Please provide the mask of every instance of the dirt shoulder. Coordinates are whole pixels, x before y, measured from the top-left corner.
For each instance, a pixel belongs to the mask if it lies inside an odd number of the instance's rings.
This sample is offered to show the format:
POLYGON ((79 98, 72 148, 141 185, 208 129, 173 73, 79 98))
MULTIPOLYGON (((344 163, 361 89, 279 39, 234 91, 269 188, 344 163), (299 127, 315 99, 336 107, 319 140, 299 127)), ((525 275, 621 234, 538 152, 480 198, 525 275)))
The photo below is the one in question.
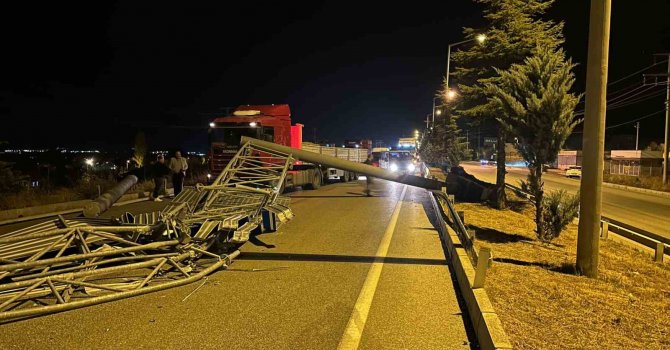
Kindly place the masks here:
POLYGON ((513 344, 516 349, 670 349, 670 265, 653 263, 649 255, 617 242, 601 240, 599 274, 597 280, 575 275, 577 225, 571 224, 552 244, 544 244, 535 239, 532 209, 528 203, 510 193, 509 197, 513 199, 512 209, 499 211, 481 204, 457 203, 457 210, 465 211, 465 224, 476 231, 476 246, 492 248, 494 263, 487 277, 486 289, 513 344))

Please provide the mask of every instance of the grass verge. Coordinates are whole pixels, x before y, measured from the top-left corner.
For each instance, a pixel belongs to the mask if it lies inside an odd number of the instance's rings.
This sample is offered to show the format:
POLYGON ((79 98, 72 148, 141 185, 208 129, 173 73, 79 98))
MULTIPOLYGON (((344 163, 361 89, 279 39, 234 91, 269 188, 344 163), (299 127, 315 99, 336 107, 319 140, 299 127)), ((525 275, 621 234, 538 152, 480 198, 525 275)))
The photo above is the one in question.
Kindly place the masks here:
POLYGON ((466 225, 476 230, 476 247, 490 247, 493 253, 494 263, 487 276, 486 289, 510 339, 516 349, 670 349, 670 265, 653 263, 649 255, 617 242, 601 240, 600 251, 599 278, 593 279, 575 275, 577 225, 572 224, 550 244, 542 244, 535 237, 532 206, 524 200, 508 192, 512 209, 498 211, 482 204, 458 203, 456 208, 465 212, 466 225))
POLYGON ((636 187, 660 191, 670 192, 670 184, 663 184, 661 176, 648 177, 650 176, 632 176, 618 175, 604 174, 603 181, 611 183, 633 187, 636 187))
MULTIPOLYGON (((79 185, 73 188, 60 188, 53 190, 48 193, 43 190, 25 189, 15 193, 2 194, 0 197, 0 210, 15 209, 73 201, 98 198, 98 184, 88 184, 86 185, 79 185)), ((154 185, 154 181, 144 181, 135 185, 126 193, 149 192, 153 190, 154 185)), ((102 193, 117 183, 113 181, 100 182, 100 192, 102 193)))

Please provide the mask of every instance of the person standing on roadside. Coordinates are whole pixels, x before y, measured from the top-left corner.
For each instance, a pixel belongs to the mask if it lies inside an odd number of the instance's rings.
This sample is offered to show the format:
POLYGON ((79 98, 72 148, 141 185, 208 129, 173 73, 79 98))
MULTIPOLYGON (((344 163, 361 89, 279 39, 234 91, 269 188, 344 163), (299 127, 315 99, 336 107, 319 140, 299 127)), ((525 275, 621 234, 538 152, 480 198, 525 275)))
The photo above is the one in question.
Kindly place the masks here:
MULTIPOLYGON (((364 192, 367 197, 371 196, 371 188, 373 184, 373 177, 366 175, 366 182, 364 192)), ((372 154, 371 153, 363 164, 369 165, 372 166, 374 165, 374 158, 372 154)))
POLYGON ((170 168, 168 167, 162 154, 159 154, 156 162, 153 166, 152 171, 152 175, 155 185, 151 198, 154 201, 158 202, 162 201, 159 197, 165 194, 165 186, 167 177, 171 172, 170 168))
POLYGON ((186 171, 188 168, 187 160, 181 156, 181 151, 176 151, 174 156, 170 160, 169 167, 172 172, 172 178, 175 198, 182 190, 183 188, 183 182, 185 177, 186 171))

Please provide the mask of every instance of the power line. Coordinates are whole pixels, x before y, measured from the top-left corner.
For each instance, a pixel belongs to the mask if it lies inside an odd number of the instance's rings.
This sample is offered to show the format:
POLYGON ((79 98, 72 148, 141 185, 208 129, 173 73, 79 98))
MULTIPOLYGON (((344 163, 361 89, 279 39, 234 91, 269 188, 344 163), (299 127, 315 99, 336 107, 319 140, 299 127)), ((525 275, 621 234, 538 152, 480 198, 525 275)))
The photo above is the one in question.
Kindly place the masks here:
POLYGON ((608 106, 608 110, 612 110, 628 106, 629 105, 641 102, 660 96, 665 95, 666 91, 661 90, 654 93, 639 97, 626 103, 622 102, 618 102, 613 104, 610 106, 608 106))
MULTIPOLYGON (((635 119, 611 126, 605 128, 606 130, 610 129, 629 124, 637 122, 641 120, 649 118, 656 115, 660 113, 664 113, 666 109, 662 109, 662 110, 657 111, 643 116, 635 119)), ((572 133, 575 134, 580 134, 584 132, 582 131, 576 131, 572 133)))
MULTIPOLYGON (((657 96, 662 93, 662 91, 640 96, 639 95, 643 94, 658 86, 649 86, 644 90, 636 93, 623 99, 616 101, 615 97, 614 101, 608 100, 607 110, 612 110, 624 107, 643 101, 653 98, 657 96)), ((617 98, 620 98, 644 87, 646 87, 643 85, 638 88, 632 90, 625 94, 620 95, 617 98)), ((575 116, 583 115, 585 111, 584 109, 575 112, 575 116)))
POLYGON ((667 58, 666 60, 660 61, 655 63, 651 65, 641 69, 637 71, 619 79, 615 81, 608 83, 608 86, 613 85, 617 83, 627 79, 644 71, 648 69, 663 63, 668 62, 667 58))

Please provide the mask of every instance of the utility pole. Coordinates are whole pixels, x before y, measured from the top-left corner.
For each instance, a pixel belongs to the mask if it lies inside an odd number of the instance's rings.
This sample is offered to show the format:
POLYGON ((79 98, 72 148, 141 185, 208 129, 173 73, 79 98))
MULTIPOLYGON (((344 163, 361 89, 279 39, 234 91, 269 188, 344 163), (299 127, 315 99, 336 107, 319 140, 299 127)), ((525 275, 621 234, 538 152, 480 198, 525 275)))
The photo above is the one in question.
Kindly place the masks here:
POLYGON ((666 109, 665 128, 664 146, 663 155, 663 161, 662 178, 663 184, 668 184, 668 165, 669 155, 670 123, 670 54, 668 54, 668 74, 666 80, 666 98, 665 105, 666 109))
POLYGON ((601 209, 601 190, 604 166, 604 137, 607 97, 606 99, 611 6, 611 0, 592 0, 590 11, 585 110, 583 141, 583 159, 580 198, 580 210, 576 265, 578 273, 593 278, 597 277, 598 271, 600 229, 601 209))
POLYGON ((639 136, 640 122, 638 121, 635 126, 636 130, 636 139, 635 148, 636 152, 638 150, 639 142, 639 136))

